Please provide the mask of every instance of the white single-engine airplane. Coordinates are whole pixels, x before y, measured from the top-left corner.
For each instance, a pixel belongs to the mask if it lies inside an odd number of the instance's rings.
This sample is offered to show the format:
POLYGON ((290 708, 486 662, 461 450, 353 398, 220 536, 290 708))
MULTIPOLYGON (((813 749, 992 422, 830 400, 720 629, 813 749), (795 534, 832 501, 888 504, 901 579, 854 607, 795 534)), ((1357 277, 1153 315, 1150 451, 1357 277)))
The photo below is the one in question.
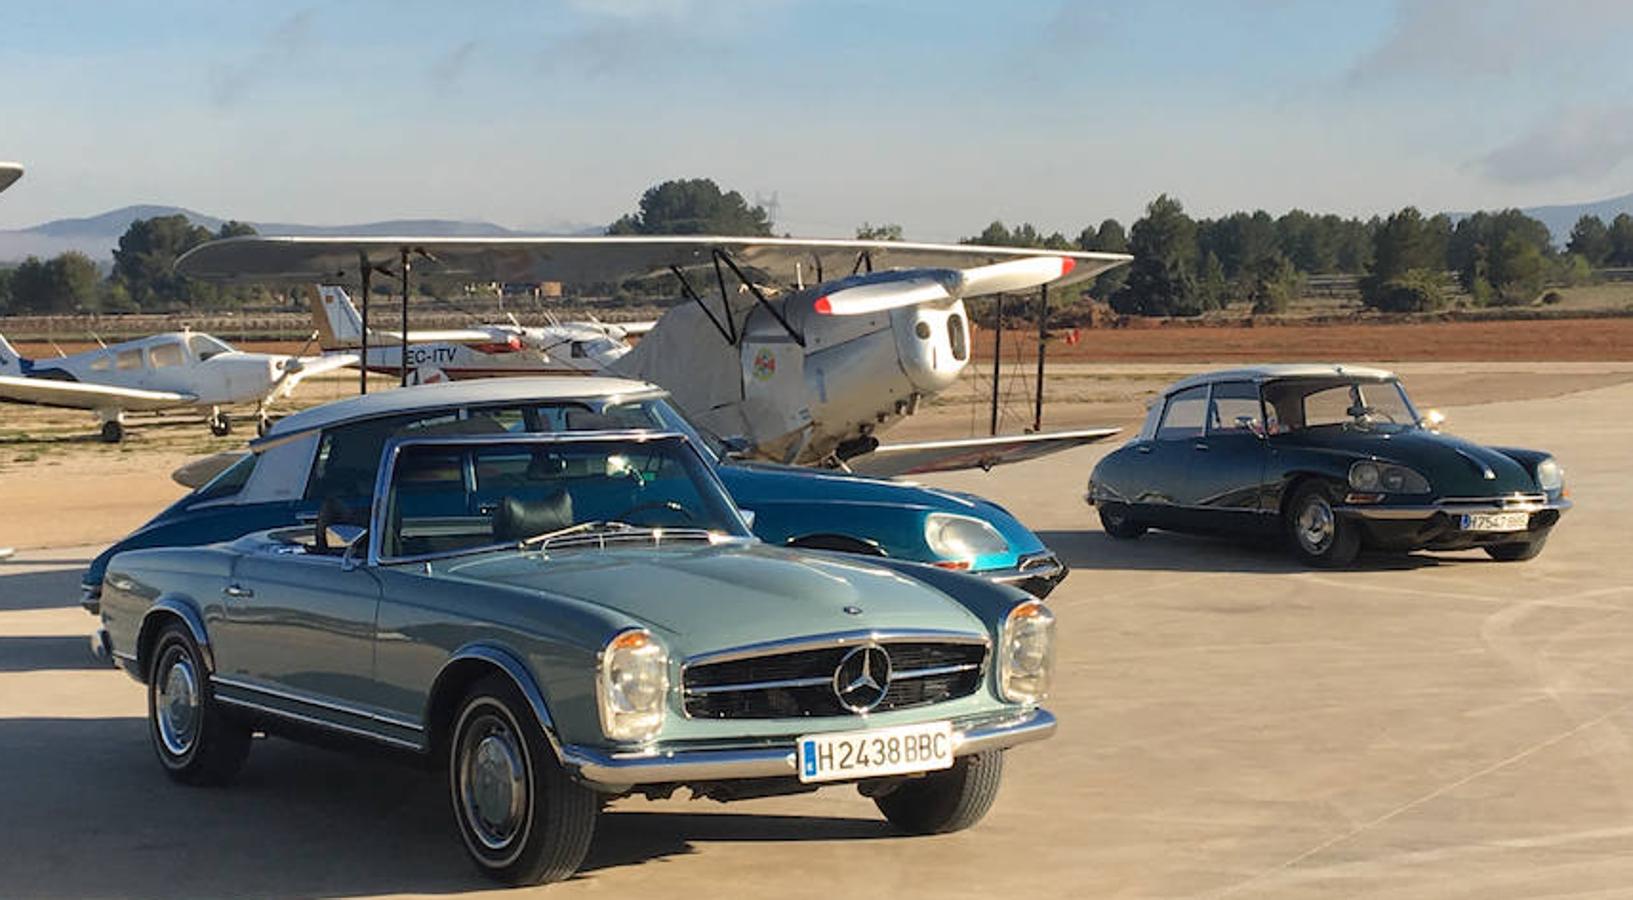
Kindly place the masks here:
POLYGON ((466 238, 370 237, 242 237, 204 244, 179 258, 176 270, 189 276, 222 281, 330 281, 355 277, 366 286, 374 270, 406 276, 411 267, 436 274, 506 282, 620 283, 627 279, 670 274, 690 302, 671 308, 637 346, 609 367, 611 372, 665 386, 693 420, 757 457, 794 463, 844 465, 878 474, 923 472, 954 465, 990 465, 1107 437, 1115 428, 938 442, 893 448, 879 443, 878 434, 954 382, 971 357, 965 298, 1056 287, 1084 281, 1130 260, 1129 255, 883 241, 690 236, 638 237, 466 238))
POLYGON ((36 361, 23 357, 0 335, 0 401, 89 410, 101 421, 101 440, 112 443, 123 439, 125 413, 188 407, 208 407, 208 427, 218 436, 230 433, 231 421, 220 407, 255 402, 258 430, 265 433, 268 405, 278 394, 287 397, 299 381, 314 374, 356 364, 356 356, 305 357, 240 351, 207 334, 185 331, 156 335, 57 358, 36 361))
MULTIPOLYGON (((631 350, 624 338, 647 333, 654 323, 556 322, 540 327, 523 326, 513 320, 507 324, 482 324, 466 329, 408 331, 409 382, 413 384, 494 376, 597 374, 631 350)), ((343 287, 323 285, 307 290, 320 345, 327 352, 357 353, 363 342, 362 317, 343 287)), ((367 368, 376 373, 401 374, 404 354, 402 331, 369 329, 367 368)))

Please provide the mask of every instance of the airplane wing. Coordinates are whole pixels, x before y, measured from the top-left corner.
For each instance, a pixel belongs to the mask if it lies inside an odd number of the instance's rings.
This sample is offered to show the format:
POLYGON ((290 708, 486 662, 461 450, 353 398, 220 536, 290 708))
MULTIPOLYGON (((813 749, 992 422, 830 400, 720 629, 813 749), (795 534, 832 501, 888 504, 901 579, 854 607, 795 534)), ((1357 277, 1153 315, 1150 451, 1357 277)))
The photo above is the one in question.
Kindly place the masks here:
POLYGON ((153 411, 195 404, 197 397, 191 394, 144 390, 41 378, 0 376, 0 400, 49 406, 89 410, 114 409, 129 411, 153 411))
POLYGON ((238 450, 218 453, 196 459, 177 468, 171 474, 172 480, 182 486, 194 490, 204 485, 238 461, 250 451, 238 450))
POLYGON ((0 191, 3 191, 14 183, 23 175, 24 169, 20 164, 9 162, 0 162, 0 191))
POLYGON ((872 452, 846 460, 847 467, 859 474, 883 477, 924 474, 975 468, 990 469, 995 466, 1024 461, 1102 440, 1119 432, 1119 428, 1094 428, 1059 432, 881 445, 872 452))
POLYGON ((301 357, 293 361, 297 364, 286 370, 288 374, 282 379, 279 386, 282 396, 289 397, 300 382, 309 377, 343 368, 357 366, 362 362, 360 356, 355 353, 335 353, 312 357, 301 357))
POLYGON ((273 281, 328 282, 358 279, 360 265, 393 266, 405 250, 419 272, 510 282, 611 282, 664 273, 672 267, 688 269, 712 265, 718 250, 742 268, 757 270, 782 283, 813 285, 870 269, 905 268, 969 269, 1041 257, 1072 261, 1051 284, 1063 285, 1083 281, 1132 259, 1125 254, 868 240, 705 236, 626 236, 509 238, 248 236, 214 241, 192 249, 177 260, 176 269, 181 274, 214 281, 268 282, 273 281))
POLYGON ((607 323, 608 327, 617 329, 627 336, 643 336, 650 332, 657 324, 655 320, 648 321, 607 323))

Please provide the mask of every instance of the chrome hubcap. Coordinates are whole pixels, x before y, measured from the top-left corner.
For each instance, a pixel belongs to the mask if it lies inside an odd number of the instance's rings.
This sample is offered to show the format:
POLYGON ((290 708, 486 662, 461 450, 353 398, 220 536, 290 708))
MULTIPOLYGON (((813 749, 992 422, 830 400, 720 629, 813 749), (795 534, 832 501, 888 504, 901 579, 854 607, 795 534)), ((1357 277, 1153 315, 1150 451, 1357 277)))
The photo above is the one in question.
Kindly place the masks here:
POLYGON ((200 697, 197 678, 191 659, 179 648, 172 648, 167 654, 165 667, 161 669, 155 708, 160 737, 167 751, 173 755, 181 756, 189 752, 197 738, 201 709, 200 697))
POLYGON ((460 780, 463 813, 472 831, 485 847, 492 850, 502 850, 515 839, 523 824, 527 794, 526 768, 518 737, 508 725, 495 716, 485 715, 470 725, 461 755, 460 780))
POLYGON ((1335 531, 1335 517, 1329 503, 1323 497, 1315 496, 1309 499, 1301 509, 1296 524, 1295 531, 1297 538, 1304 549, 1313 554, 1320 554, 1331 544, 1335 531))

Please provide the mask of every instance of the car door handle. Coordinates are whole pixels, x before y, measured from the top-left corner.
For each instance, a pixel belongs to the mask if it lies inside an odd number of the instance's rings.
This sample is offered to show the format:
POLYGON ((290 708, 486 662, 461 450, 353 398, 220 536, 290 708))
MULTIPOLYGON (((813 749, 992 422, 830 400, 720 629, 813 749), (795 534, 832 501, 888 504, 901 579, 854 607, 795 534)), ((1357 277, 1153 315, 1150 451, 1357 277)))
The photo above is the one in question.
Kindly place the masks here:
POLYGON ((1193 449, 1197 451, 1202 451, 1204 452, 1209 451, 1209 446, 1204 442, 1198 442, 1193 445, 1193 449))
POLYGON ((297 523, 307 525, 315 524, 318 517, 317 512, 298 512, 295 516, 297 523))
POLYGON ((478 505, 477 510, 479 515, 492 515, 498 510, 498 504, 493 501, 488 503, 482 503, 478 505))
POLYGON ((237 584, 231 584, 225 588, 223 592, 226 596, 234 598, 243 599, 252 598, 254 595, 254 591, 237 584))
POLYGON ((1142 444, 1137 447, 1137 452, 1144 454, 1148 454, 1152 452, 1152 447, 1148 444, 1142 444))

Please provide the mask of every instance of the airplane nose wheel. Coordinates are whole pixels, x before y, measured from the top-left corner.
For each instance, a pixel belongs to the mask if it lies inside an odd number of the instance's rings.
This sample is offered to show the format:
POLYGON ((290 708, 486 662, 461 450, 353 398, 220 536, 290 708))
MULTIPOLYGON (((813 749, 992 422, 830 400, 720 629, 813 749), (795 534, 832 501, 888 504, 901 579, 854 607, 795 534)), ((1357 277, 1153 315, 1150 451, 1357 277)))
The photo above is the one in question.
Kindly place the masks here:
POLYGON ((100 437, 101 441, 105 443, 118 443, 122 440, 124 431, 121 422, 111 420, 104 423, 101 428, 100 437))
POLYGON ((263 414, 257 418, 257 432, 258 436, 265 436, 271 428, 272 423, 269 417, 263 414))
POLYGON ((218 411, 213 411, 208 423, 211 433, 215 436, 220 437, 228 435, 231 431, 231 420, 227 415, 218 411))

